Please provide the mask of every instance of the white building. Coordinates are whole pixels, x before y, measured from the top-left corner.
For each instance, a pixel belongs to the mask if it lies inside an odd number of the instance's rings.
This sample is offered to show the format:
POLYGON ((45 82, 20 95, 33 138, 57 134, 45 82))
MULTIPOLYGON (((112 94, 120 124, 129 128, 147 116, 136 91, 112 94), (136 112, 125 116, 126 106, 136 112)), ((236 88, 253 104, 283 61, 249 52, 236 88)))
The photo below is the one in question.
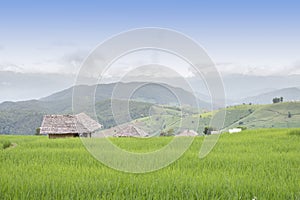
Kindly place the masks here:
POLYGON ((237 133, 242 131, 242 129, 240 128, 232 128, 234 129, 229 129, 229 133, 237 133))

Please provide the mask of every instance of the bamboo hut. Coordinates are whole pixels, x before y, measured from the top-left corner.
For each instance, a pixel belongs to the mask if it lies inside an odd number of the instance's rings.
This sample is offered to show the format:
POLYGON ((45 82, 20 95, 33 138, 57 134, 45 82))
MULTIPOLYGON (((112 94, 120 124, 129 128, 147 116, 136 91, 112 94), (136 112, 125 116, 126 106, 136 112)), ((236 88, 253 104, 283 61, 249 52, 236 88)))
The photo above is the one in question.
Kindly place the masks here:
POLYGON ((117 133, 112 136, 117 137, 147 137, 150 135, 143 130, 137 127, 132 125, 129 125, 125 127, 120 129, 121 130, 117 132, 117 133))
POLYGON ((91 134, 96 131, 102 128, 102 125, 101 125, 84 113, 79 113, 81 114, 73 115, 46 115, 44 116, 42 124, 40 128, 40 134, 44 135, 48 135, 49 138, 55 138, 76 137, 91 137, 91 134))
POLYGON ((192 130, 185 130, 180 133, 175 136, 178 137, 183 136, 188 137, 193 137, 198 136, 198 133, 192 130))

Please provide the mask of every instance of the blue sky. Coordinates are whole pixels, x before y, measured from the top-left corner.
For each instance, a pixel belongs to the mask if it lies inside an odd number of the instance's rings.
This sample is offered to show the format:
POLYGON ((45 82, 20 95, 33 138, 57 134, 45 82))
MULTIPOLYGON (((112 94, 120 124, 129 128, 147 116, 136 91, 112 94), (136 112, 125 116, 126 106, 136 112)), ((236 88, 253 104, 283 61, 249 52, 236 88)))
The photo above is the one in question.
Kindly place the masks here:
POLYGON ((150 27, 161 27, 170 28, 181 32, 193 38, 204 47, 215 62, 220 70, 229 73, 239 72, 264 74, 300 73, 300 3, 296 1, 164 1, 47 1, 30 1, 2 0, 0 6, 0 70, 10 70, 24 72, 65 73, 76 72, 81 61, 88 53, 101 42, 113 35, 133 28, 150 27))

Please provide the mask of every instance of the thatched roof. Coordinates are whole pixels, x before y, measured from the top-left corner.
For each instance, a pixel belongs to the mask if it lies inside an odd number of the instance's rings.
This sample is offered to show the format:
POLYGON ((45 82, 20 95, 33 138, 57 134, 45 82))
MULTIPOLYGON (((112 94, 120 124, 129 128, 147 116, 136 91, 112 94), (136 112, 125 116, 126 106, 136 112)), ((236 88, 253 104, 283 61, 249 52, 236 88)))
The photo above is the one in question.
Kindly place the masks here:
POLYGON ((81 114, 73 115, 46 115, 44 116, 42 124, 40 128, 40 134, 72 134, 91 133, 103 127, 101 125, 84 113, 79 113, 81 114))
POLYGON ((112 136, 117 137, 147 137, 150 135, 143 130, 137 127, 132 125, 129 125, 123 128, 122 129, 112 136))
POLYGON ((198 136, 198 133, 192 130, 184 130, 184 131, 176 135, 176 137, 185 136, 193 137, 198 136))

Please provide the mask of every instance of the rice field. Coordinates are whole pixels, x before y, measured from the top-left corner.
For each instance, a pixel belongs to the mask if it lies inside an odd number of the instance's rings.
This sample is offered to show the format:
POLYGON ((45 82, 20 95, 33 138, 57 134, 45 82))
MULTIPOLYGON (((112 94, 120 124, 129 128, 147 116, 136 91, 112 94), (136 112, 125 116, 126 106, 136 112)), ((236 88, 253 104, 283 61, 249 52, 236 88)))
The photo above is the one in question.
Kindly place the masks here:
MULTIPOLYGON (((300 199, 300 130, 278 129, 262 129, 260 130, 250 130, 235 134, 223 134, 210 154, 203 159, 199 159, 199 151, 204 137, 196 138, 191 146, 182 157, 167 167, 154 172, 142 174, 131 174, 113 170, 94 159, 87 151, 79 138, 71 139, 58 139, 50 140, 46 137, 36 136, 0 136, 0 141, 9 141, 17 145, 4 149, 0 149, 0 199, 300 199)), ((126 150, 136 152, 144 152, 156 150, 167 144, 173 138, 169 137, 158 137, 148 139, 126 138, 115 138, 111 139, 113 143, 126 150)))

